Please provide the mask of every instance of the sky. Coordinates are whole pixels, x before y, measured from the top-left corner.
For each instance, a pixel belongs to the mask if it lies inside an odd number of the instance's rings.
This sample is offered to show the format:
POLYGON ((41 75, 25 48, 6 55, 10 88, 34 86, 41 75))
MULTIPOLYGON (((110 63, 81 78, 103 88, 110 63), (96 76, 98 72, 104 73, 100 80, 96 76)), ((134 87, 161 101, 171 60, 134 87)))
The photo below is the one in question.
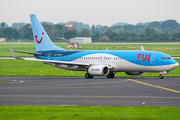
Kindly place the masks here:
POLYGON ((140 22, 164 21, 168 19, 175 19, 180 24, 180 0, 0 0, 0 22, 6 22, 10 27, 15 22, 21 22, 30 23, 30 19, 29 15, 35 13, 40 22, 44 21, 56 23, 72 21, 82 22, 85 24, 89 24, 90 26, 95 25, 103 25, 110 26, 113 24, 120 22, 125 22, 131 24, 136 24, 140 22))

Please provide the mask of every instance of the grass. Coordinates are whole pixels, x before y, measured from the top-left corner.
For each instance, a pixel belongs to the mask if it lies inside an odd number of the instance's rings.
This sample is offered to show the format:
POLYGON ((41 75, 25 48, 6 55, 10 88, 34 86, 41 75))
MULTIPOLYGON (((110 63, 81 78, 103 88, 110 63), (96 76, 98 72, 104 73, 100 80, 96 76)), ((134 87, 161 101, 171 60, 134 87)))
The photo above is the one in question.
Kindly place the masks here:
POLYGON ((9 82, 7 82, 0 82, 0 84, 5 84, 9 82))
MULTIPOLYGON (((107 47, 109 51, 110 50, 139 50, 141 49, 141 45, 143 45, 145 50, 154 51, 159 51, 170 55, 171 56, 180 56, 180 44, 112 44, 108 43, 106 44, 80 44, 81 48, 73 48, 73 50, 106 50, 107 47)), ((1 49, 9 49, 8 46, 9 45, 11 46, 13 50, 25 51, 32 52, 36 51, 34 43, 27 43, 11 44, 13 43, 5 44, 1 43, 0 46, 0 56, 5 57, 13 56, 12 55, 10 51, 5 51, 1 49)), ((68 50, 71 50, 71 48, 68 49, 66 48, 67 44, 62 44, 56 43, 56 45, 68 50)), ((33 56, 27 54, 17 53, 18 56, 33 56)))
MULTIPOLYGON (((71 71, 67 70, 65 70, 50 66, 50 65, 45 64, 41 62, 33 61, 29 61, 18 59, 0 59, 0 76, 72 76, 84 76, 86 72, 87 71, 73 71, 73 75, 72 75, 71 71), (41 75, 41 71, 42 71, 42 75, 41 75)), ((171 71, 170 74, 166 74, 165 77, 180 77, 180 66, 178 66, 178 67, 171 71)), ((158 77, 159 75, 159 73, 146 73, 141 77, 158 77)), ((129 75, 127 75, 123 72, 118 72, 114 75, 117 77, 132 77, 129 75)), ((180 59, 176 59, 176 60, 180 65, 180 59)), ((137 75, 136 77, 138 77, 137 75)))
POLYGON ((31 119, 35 120, 39 119, 48 120, 54 120, 58 119, 69 120, 71 119, 76 120, 115 120, 119 119, 123 120, 127 120, 131 119, 136 120, 145 120, 143 119, 150 120, 178 120, 180 117, 180 108, 174 107, 114 107, 94 106, 96 107, 90 106, 0 106, 0 119, 3 120, 10 120, 14 119, 23 120, 31 120, 31 119))

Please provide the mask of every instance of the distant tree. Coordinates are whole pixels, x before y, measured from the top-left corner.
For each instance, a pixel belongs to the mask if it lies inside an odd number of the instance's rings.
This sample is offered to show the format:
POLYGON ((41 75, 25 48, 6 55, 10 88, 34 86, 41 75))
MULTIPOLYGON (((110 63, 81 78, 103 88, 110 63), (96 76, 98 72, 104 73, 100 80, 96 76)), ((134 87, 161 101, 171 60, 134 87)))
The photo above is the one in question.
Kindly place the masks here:
POLYGON ((128 25, 128 23, 122 22, 118 22, 120 23, 116 23, 111 26, 112 27, 117 26, 121 26, 128 25))
POLYGON ((105 34, 107 37, 110 37, 110 34, 114 32, 111 28, 107 28, 109 29, 106 29, 105 34))
POLYGON ((3 22, 1 24, 2 29, 3 28, 5 28, 5 24, 7 23, 3 22))
POLYGON ((171 36, 177 33, 180 33, 180 27, 176 28, 170 29, 171 28, 167 29, 167 32, 165 32, 171 36))
POLYGON ((157 34, 157 32, 155 28, 151 27, 147 27, 145 30, 145 33, 147 37, 151 37, 155 34, 157 34))
POLYGON ((99 25, 94 26, 97 28, 101 28, 103 26, 99 25))
POLYGON ((53 25, 53 23, 51 22, 43 21, 45 22, 41 22, 41 24, 49 25, 53 25))
POLYGON ((26 23, 21 22, 19 23, 14 23, 12 24, 12 28, 17 28, 18 30, 26 24, 26 23))
POLYGON ((102 26, 99 28, 102 34, 103 33, 108 29, 108 26, 102 26))
POLYGON ((3 30, 4 29, 0 27, 0 38, 4 38, 3 30))
POLYGON ((118 35, 120 37, 124 35, 126 31, 123 27, 121 27, 115 30, 115 31, 118 35))
POLYGON ((94 25, 92 25, 91 32, 91 34, 94 34, 95 29, 94 25))
POLYGON ((20 40, 21 39, 31 39, 32 41, 33 37, 33 36, 31 24, 27 23, 29 24, 27 24, 20 28, 19 33, 20 40))
POLYGON ((94 34, 97 34, 97 32, 100 36, 102 32, 101 31, 99 28, 95 28, 94 34))
POLYGON ((161 25, 160 22, 154 21, 155 22, 150 22, 148 25, 148 26, 156 28, 160 28, 161 25))
POLYGON ((55 37, 58 38, 56 37, 62 38, 63 36, 63 29, 64 25, 59 24, 55 24, 56 30, 56 31, 54 35, 54 39, 55 37))
POLYGON ((91 35, 89 30, 87 29, 81 29, 81 30, 78 35, 80 37, 90 37, 91 35))
POLYGON ((123 26, 125 30, 129 31, 133 31, 135 28, 135 26, 133 25, 125 25, 123 26))
POLYGON ((68 39, 72 38, 77 37, 77 30, 68 30, 70 31, 66 31, 64 32, 64 36, 67 40, 68 39))
POLYGON ((3 36, 7 39, 17 39, 18 37, 18 30, 16 28, 12 28, 8 27, 9 28, 4 28, 3 31, 3 36))
POLYGON ((118 38, 118 34, 116 32, 112 32, 109 36, 110 39, 113 40, 117 40, 118 38))
POLYGON ((160 33, 159 36, 159 40, 164 41, 166 41, 170 39, 168 34, 160 33))
POLYGON ((179 33, 175 33, 172 37, 172 39, 174 42, 178 42, 176 41, 180 42, 180 31, 179 33))
POLYGON ((58 37, 57 33, 58 35, 58 30, 55 25, 51 24, 42 23, 43 26, 47 33, 50 38, 50 39, 54 39, 55 38, 53 37, 58 37), (55 35, 56 35, 57 36, 55 36, 55 35))
POLYGON ((97 40, 101 37, 100 34, 101 33, 97 33, 93 35, 92 36, 92 40, 97 40))
POLYGON ((162 28, 175 28, 179 27, 179 23, 177 21, 173 20, 167 20, 161 23, 161 25, 162 28))
POLYGON ((137 28, 139 29, 135 29, 132 31, 136 34, 144 34, 145 30, 141 28, 137 28))

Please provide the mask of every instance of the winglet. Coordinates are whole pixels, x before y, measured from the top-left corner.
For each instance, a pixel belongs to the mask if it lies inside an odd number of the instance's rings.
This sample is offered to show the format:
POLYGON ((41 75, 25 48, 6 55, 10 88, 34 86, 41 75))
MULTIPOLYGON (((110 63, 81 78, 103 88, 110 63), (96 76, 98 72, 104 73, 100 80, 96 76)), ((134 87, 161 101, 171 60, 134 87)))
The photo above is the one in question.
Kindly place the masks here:
POLYGON ((141 50, 144 51, 144 48, 141 44, 141 50))
POLYGON ((8 46, 14 58, 19 59, 23 59, 19 57, 14 53, 14 52, 10 46, 9 44, 8 46))

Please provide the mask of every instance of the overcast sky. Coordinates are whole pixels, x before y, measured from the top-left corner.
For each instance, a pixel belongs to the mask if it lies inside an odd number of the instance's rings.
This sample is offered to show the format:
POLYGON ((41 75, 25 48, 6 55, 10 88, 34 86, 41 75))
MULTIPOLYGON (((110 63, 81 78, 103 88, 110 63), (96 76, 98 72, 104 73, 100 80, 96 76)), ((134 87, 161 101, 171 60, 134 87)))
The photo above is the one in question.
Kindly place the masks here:
POLYGON ((142 22, 163 21, 169 19, 176 19, 180 24, 180 0, 0 0, 0 22, 6 22, 10 26, 15 22, 23 22, 30 23, 30 19, 29 14, 36 14, 40 22, 46 21, 55 23, 72 21, 76 21, 91 25, 105 25, 110 26, 115 23, 122 22, 126 22, 130 24, 137 24, 138 22, 142 22))

